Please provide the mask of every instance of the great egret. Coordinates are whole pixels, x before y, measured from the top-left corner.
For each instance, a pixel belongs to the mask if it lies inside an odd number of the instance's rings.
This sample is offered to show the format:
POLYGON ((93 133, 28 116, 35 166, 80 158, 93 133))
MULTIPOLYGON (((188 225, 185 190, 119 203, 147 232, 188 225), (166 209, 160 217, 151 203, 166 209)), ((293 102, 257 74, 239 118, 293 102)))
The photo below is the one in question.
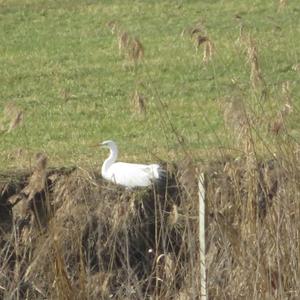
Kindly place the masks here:
POLYGON ((124 186, 128 188, 139 187, 145 187, 149 186, 154 183, 163 181, 167 173, 157 164, 140 164, 120 162, 116 162, 118 155, 118 149, 116 143, 110 140, 100 143, 100 146, 103 147, 108 148, 110 151, 109 157, 105 160, 102 166, 101 173, 103 178, 116 184, 124 186))

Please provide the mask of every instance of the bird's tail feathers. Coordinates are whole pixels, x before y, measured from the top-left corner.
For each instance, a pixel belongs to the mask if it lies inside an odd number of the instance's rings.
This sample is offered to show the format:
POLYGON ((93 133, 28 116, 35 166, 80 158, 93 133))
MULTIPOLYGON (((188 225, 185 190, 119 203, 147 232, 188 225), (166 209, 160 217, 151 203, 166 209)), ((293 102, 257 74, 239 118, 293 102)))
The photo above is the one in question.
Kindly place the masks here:
POLYGON ((160 165, 156 164, 154 165, 153 166, 153 174, 156 179, 165 178, 167 175, 166 169, 165 171, 160 165))
POLYGON ((158 171, 159 178, 166 178, 167 176, 167 171, 161 167, 160 168, 159 166, 158 171))

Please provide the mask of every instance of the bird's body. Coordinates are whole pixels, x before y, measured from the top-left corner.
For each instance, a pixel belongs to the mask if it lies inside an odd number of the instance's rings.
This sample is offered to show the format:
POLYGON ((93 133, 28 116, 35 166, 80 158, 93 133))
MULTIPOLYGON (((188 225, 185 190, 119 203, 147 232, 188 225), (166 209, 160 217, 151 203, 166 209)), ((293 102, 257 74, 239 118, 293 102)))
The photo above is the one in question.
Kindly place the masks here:
POLYGON ((165 171, 157 164, 138 164, 132 163, 116 162, 118 153, 117 145, 112 141, 106 141, 100 144, 103 147, 107 147, 110 149, 110 153, 109 157, 105 160, 102 166, 101 173, 104 178, 116 184, 122 185, 128 188, 139 187, 146 187, 151 185, 156 181, 160 181, 165 175, 165 171))

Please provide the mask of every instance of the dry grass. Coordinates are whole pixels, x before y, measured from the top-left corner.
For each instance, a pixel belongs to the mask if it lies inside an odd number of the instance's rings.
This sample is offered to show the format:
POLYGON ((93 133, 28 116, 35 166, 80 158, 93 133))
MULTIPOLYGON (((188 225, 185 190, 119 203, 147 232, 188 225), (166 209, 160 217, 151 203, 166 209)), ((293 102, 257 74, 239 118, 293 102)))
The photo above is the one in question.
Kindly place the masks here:
POLYGON ((288 4, 288 0, 279 0, 278 3, 278 10, 279 12, 283 10, 287 7, 288 4))
POLYGON ((270 121, 269 128, 269 132, 275 135, 277 135, 282 134, 287 132, 286 123, 287 125, 289 117, 293 112, 293 103, 291 93, 290 82, 287 81, 282 84, 282 86, 281 105, 280 109, 274 119, 270 121))
POLYGON ((181 34, 182 38, 186 35, 190 37, 190 38, 193 42, 195 46, 196 52, 198 52, 200 47, 203 45, 203 63, 207 63, 212 60, 215 51, 213 43, 209 37, 208 36, 207 32, 203 23, 203 21, 198 21, 193 25, 184 29, 181 34))
POLYGON ((250 75, 250 79, 253 89, 256 90, 264 86, 264 80, 262 74, 262 73, 259 62, 257 46, 255 40, 251 37, 249 37, 247 45, 247 52, 248 62, 250 65, 250 70, 251 68, 250 75))
MULTIPOLYGON (((175 217, 174 207, 180 207, 181 193, 171 180, 167 191, 155 192, 151 190, 130 192, 107 184, 93 174, 82 171, 76 171, 68 175, 52 173, 47 175, 47 186, 43 194, 37 193, 34 199, 36 206, 30 206, 33 218, 20 214, 16 207, 10 205, 11 198, 23 193, 35 178, 36 170, 31 177, 19 183, 18 191, 14 190, 2 200, 3 207, 11 211, 11 235, 6 229, 7 239, 2 238, 2 254, 8 252, 1 269, 1 284, 4 298, 16 291, 18 297, 38 298, 44 296, 59 299, 89 298, 98 299, 109 297, 116 299, 142 299, 154 295, 162 297, 174 294, 180 285, 180 275, 172 271, 181 269, 186 263, 189 246, 186 240, 182 239, 182 234, 188 236, 186 225, 193 226, 186 216, 175 217), (169 222, 169 216, 173 216, 173 222, 169 222), (11 276, 18 276, 13 281, 11 276), (42 217, 45 222, 39 222, 42 217)), ((23 201, 29 201, 25 194, 23 201)))
POLYGON ((291 218, 294 220, 298 204, 296 198, 291 195, 291 190, 295 191, 295 187, 288 178, 299 176, 299 170, 286 161, 270 161, 266 163, 257 163, 253 171, 242 168, 240 162, 226 161, 220 171, 220 166, 216 167, 212 180, 208 180, 208 194, 213 199, 207 199, 209 214, 208 242, 207 257, 209 262, 207 266, 208 274, 208 289, 213 298, 228 299, 246 298, 251 299, 280 299, 284 298, 295 299, 299 297, 298 280, 295 271, 299 269, 298 262, 293 259, 299 249, 299 243, 295 240, 298 230, 296 224, 291 224, 291 218))
POLYGON ((122 52, 125 52, 129 45, 130 38, 128 33, 126 32, 121 32, 118 37, 118 41, 119 53, 121 56, 122 52))
POLYGON ((0 130, 4 133, 8 133, 10 132, 22 124, 24 116, 24 114, 22 110, 18 108, 18 106, 13 102, 8 102, 4 108, 2 120, 1 118, 0 123, 0 130))
POLYGON ((138 90, 136 90, 133 95, 131 100, 131 104, 133 112, 134 112, 138 114, 145 114, 146 112, 146 99, 144 95, 138 92, 138 90))
POLYGON ((128 46, 128 55, 130 60, 135 64, 136 64, 142 60, 144 56, 144 48, 142 44, 138 38, 137 37, 133 37, 128 46))
POLYGON ((229 129, 229 130, 235 138, 238 143, 243 146, 240 148, 244 150, 249 141, 249 137, 247 138, 249 134, 249 124, 251 118, 249 114, 246 110, 245 103, 241 97, 233 97, 226 100, 223 105, 223 115, 225 124, 229 129))
POLYGON ((249 77, 251 86, 253 91, 261 93, 261 98, 266 99, 267 97, 267 88, 266 84, 261 67, 259 52, 258 46, 258 42, 254 39, 252 35, 246 28, 247 28, 244 23, 240 16, 235 16, 238 23, 239 30, 239 34, 236 40, 235 44, 240 48, 242 53, 246 56, 246 62, 250 67, 249 77))
POLYGON ((111 21, 107 23, 107 26, 113 34, 115 34, 117 37, 119 52, 120 55, 125 57, 131 63, 135 66, 139 63, 141 62, 144 57, 144 47, 139 39, 139 38, 132 36, 128 31, 123 29, 117 21, 111 21))
MULTIPOLYGON (((92 172, 82 170, 68 171, 47 170, 44 193, 35 193, 34 202, 44 205, 27 206, 27 211, 32 217, 19 213, 15 206, 10 205, 10 198, 25 192, 41 169, 38 161, 33 175, 1 176, 1 273, 0 282, 2 298, 12 297, 18 299, 109 299, 198 299, 200 288, 199 252, 197 211, 198 207, 196 173, 191 163, 185 163, 176 168, 172 167, 175 177, 169 177, 168 189, 157 192, 153 189, 130 191, 108 184, 92 172)), ((299 253, 298 224, 300 208, 297 199, 299 192, 299 160, 291 147, 289 159, 277 159, 262 161, 249 153, 239 159, 223 158, 200 168, 206 175, 206 197, 207 281, 209 297, 215 299, 296 299, 299 295, 299 263, 297 258, 299 253)), ((21 201, 29 201, 26 197, 21 201)))
POLYGON ((212 40, 207 39, 207 41, 205 43, 203 55, 203 62, 206 63, 207 63, 212 60, 212 59, 214 52, 214 46, 212 42, 210 41, 212 40))

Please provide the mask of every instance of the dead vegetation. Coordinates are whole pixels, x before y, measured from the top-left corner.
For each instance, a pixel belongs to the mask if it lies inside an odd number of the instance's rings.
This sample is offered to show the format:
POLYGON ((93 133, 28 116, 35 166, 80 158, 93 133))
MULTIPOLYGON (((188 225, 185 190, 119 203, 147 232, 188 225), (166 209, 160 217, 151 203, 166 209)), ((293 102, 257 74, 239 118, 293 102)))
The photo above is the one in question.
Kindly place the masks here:
POLYGON ((258 53, 257 46, 255 41, 250 35, 248 41, 247 46, 247 50, 248 62, 250 65, 250 70, 251 68, 250 75, 250 81, 254 90, 261 88, 265 86, 265 83, 263 78, 261 69, 258 57, 258 53))
POLYGON ((204 63, 207 63, 212 60, 215 51, 214 46, 212 41, 209 37, 205 28, 203 21, 198 21, 193 25, 184 29, 181 34, 182 37, 186 36, 186 35, 190 37, 190 38, 193 42, 195 46, 196 51, 197 53, 202 45, 203 45, 203 59, 202 59, 204 63))
POLYGON ((143 60, 144 56, 144 47, 139 38, 131 35, 128 31, 123 29, 119 22, 115 21, 108 21, 107 26, 110 30, 112 34, 116 35, 118 43, 119 53, 120 56, 122 56, 135 66, 141 62, 143 60))
POLYGON ((235 44, 240 48, 242 52, 246 57, 246 62, 250 67, 250 83, 253 91, 261 93, 261 98, 265 99, 267 95, 267 88, 265 80, 262 71, 259 53, 258 43, 256 40, 246 28, 245 24, 240 16, 235 16, 238 23, 239 30, 239 34, 235 44))
MULTIPOLYGON (((46 169, 46 157, 38 154, 36 166, 33 173, 1 174, 0 239, 1 263, 0 288, 1 298, 26 299, 199 299, 200 284, 198 229, 198 208, 196 172, 192 162, 170 167, 168 188, 161 190, 151 189, 130 191, 104 182, 96 173, 75 169, 46 169)), ((299 164, 284 160, 250 161, 247 157, 233 160, 230 156, 201 167, 206 177, 206 232, 207 284, 209 297, 215 299, 257 298, 263 299, 299 298, 298 262, 299 204, 297 200, 299 193, 299 164)))
POLYGON ((8 102, 8 104, 4 107, 2 119, 1 117, 0 122, 0 132, 4 133, 8 133, 10 132, 22 124, 24 117, 24 112, 13 102, 8 102))
POLYGON ((279 0, 278 3, 278 12, 283 11, 288 5, 288 0, 279 0))
POLYGON ((137 113, 138 114, 145 114, 146 112, 146 97, 141 93, 137 90, 136 89, 134 93, 132 96, 131 101, 131 105, 133 112, 137 113))

